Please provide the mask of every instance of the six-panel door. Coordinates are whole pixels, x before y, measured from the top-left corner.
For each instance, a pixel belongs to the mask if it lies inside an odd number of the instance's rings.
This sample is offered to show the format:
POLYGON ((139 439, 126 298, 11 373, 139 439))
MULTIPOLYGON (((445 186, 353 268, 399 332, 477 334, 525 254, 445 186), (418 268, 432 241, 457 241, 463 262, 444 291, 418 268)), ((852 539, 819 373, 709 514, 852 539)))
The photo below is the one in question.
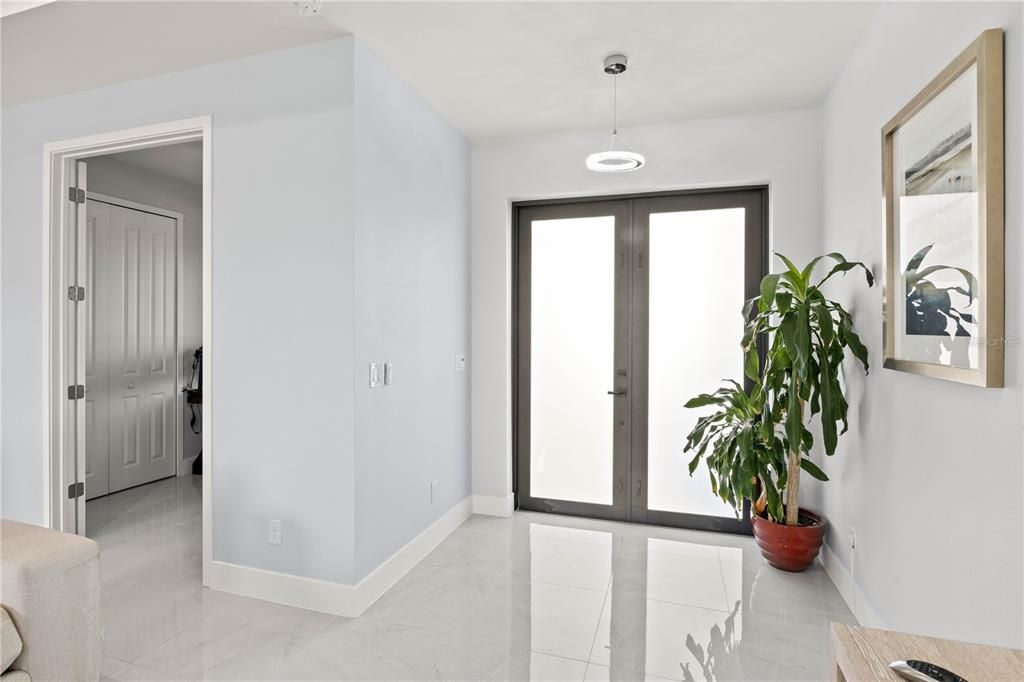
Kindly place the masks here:
POLYGON ((174 218, 90 200, 91 256, 87 259, 87 276, 91 283, 90 322, 87 326, 87 497, 113 492, 175 474, 176 451, 175 422, 176 396, 175 359, 176 315, 176 223, 174 218))

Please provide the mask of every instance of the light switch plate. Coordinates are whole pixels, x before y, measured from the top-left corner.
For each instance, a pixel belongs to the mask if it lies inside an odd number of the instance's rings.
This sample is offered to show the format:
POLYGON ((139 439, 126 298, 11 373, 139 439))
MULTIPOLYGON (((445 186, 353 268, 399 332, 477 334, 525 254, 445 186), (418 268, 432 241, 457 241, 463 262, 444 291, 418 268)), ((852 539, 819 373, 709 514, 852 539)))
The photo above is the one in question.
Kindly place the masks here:
POLYGON ((391 385, 393 377, 392 364, 389 360, 388 362, 383 363, 383 381, 384 385, 391 385))
POLYGON ((465 371, 466 367, 466 356, 463 354, 457 354, 455 357, 455 371, 465 371))
POLYGON ((369 387, 372 388, 380 387, 382 384, 382 378, 381 363, 369 363, 369 387))

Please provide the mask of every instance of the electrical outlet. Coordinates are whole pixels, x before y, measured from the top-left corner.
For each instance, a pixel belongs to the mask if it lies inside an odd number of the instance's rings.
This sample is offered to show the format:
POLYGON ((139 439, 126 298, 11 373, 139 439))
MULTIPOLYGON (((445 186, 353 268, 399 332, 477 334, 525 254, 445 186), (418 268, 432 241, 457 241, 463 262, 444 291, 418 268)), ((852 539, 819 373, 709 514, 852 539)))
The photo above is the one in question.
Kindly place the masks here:
POLYGON ((457 354, 455 357, 455 371, 465 371, 466 367, 466 358, 465 354, 457 354))
POLYGON ((439 482, 435 480, 431 482, 430 487, 430 501, 432 505, 437 502, 439 498, 439 482))
POLYGON ((393 377, 392 363, 389 361, 384 363, 383 364, 383 381, 384 385, 391 385, 393 377))
POLYGON ((281 521, 276 519, 268 519, 268 530, 267 541, 269 544, 280 545, 282 541, 282 534, 281 521))

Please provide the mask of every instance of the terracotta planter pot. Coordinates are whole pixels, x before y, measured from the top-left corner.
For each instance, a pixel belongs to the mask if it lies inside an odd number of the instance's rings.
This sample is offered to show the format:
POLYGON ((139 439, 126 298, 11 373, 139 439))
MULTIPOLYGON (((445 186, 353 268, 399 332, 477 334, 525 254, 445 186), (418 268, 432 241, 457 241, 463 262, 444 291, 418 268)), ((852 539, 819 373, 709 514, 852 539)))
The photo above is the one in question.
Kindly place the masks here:
POLYGON ((773 567, 783 570, 797 572, 805 570, 813 564, 822 545, 827 523, 820 515, 802 508, 799 516, 813 519, 816 524, 808 526, 789 526, 777 523, 758 516, 753 516, 753 529, 755 538, 763 556, 773 567))

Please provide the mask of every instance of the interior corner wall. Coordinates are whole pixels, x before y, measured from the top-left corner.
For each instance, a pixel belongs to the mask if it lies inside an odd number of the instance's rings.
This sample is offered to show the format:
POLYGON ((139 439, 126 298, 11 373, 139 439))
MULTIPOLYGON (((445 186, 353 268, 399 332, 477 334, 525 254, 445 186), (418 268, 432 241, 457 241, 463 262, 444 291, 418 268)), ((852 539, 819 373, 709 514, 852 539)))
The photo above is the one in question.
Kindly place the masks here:
MULTIPOLYGON (((88 161, 88 187, 90 191, 183 214, 182 253, 178 255, 182 260, 182 299, 178 304, 182 310, 182 336, 183 346, 180 350, 180 358, 187 382, 189 376, 193 354, 202 342, 202 187, 169 177, 108 157, 98 157, 88 161)), ((188 405, 183 405, 183 418, 180 436, 183 440, 182 457, 178 465, 179 474, 191 472, 191 462, 202 449, 201 435, 194 434, 189 423, 191 412, 188 405)))
POLYGON ((585 168, 584 158, 607 142, 608 131, 581 132, 478 143, 473 146, 472 199, 472 438, 474 495, 505 499, 512 491, 511 412, 511 209, 512 201, 759 184, 770 186, 770 247, 801 263, 820 252, 821 180, 821 122, 818 110, 796 111, 630 128, 621 131, 633 147, 647 156, 648 164, 636 172, 620 174, 593 173, 585 168))
POLYGON ((1024 469, 1021 338, 1024 319, 1022 213, 1022 136, 1024 75, 1021 3, 884 3, 828 97, 824 107, 824 248, 870 263, 880 275, 883 256, 880 128, 986 28, 1005 28, 1005 161, 1006 329, 1007 339, 1005 389, 984 389, 882 368, 882 287, 867 290, 862 281, 835 281, 834 296, 849 303, 870 353, 873 368, 867 377, 847 366, 845 377, 851 393, 850 431, 841 439, 837 455, 824 463, 832 482, 809 487, 807 500, 826 514, 831 526, 826 541, 842 572, 856 578, 859 617, 868 624, 937 636, 1024 648, 1024 496, 1021 491, 1024 469), (848 530, 856 530, 856 548, 850 552, 848 530))
POLYGON ((469 372, 455 370, 455 355, 469 352, 469 143, 366 46, 355 41, 356 194, 355 199, 355 422, 356 530, 355 577, 356 582, 470 495, 469 408, 469 372), (395 377, 391 385, 369 388, 369 362, 392 362, 395 377), (438 481, 438 498, 431 500, 431 482, 438 481))
POLYGON ((214 560, 340 583, 351 584, 354 528, 353 489, 354 409, 352 387, 353 327, 353 38, 345 37, 2 109, 2 207, 2 516, 39 524, 43 519, 43 424, 44 305, 40 267, 43 262, 43 145, 48 142, 207 115, 212 116, 212 349, 206 363, 212 374, 212 450, 205 469, 213 471, 214 560), (267 519, 281 519, 283 542, 278 546, 266 543, 267 519))

